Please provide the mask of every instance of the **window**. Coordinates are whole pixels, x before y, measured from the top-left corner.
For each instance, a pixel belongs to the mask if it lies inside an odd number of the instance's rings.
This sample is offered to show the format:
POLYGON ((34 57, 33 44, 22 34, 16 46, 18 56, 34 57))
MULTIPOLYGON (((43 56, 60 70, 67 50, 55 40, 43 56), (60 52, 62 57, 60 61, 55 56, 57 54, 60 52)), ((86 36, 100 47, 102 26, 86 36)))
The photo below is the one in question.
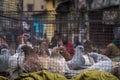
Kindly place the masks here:
POLYGON ((28 11, 33 11, 33 4, 28 4, 27 7, 28 11))

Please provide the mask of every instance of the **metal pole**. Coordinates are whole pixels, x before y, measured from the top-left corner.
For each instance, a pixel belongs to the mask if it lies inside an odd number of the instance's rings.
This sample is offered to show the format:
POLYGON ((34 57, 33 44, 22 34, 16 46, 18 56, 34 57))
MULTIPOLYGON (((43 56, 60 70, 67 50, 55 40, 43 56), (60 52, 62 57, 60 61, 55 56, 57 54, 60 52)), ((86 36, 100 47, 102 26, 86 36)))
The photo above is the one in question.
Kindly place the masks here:
POLYGON ((19 0, 19 4, 20 16, 20 27, 22 27, 23 14, 23 0, 19 0))
MULTIPOLYGON (((119 9, 118 14, 118 19, 119 17, 118 22, 118 26, 120 26, 120 0, 119 1, 119 7, 118 11, 119 9)), ((118 77, 120 78, 120 61, 118 64, 118 74, 119 76, 118 77)))
POLYGON ((35 0, 33 0, 33 11, 35 11, 35 0))
POLYGON ((120 24, 120 0, 119 0, 119 4, 118 7, 119 5, 118 14, 118 27, 120 24))

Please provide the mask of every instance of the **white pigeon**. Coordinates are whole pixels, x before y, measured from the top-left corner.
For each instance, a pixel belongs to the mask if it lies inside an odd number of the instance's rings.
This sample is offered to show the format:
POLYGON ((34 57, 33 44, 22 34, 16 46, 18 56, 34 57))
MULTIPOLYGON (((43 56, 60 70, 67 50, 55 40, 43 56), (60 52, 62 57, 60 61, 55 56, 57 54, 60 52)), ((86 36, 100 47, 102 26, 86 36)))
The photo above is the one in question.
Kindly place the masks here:
POLYGON ((67 63, 70 69, 74 69, 78 68, 86 63, 85 62, 83 55, 82 57, 84 48, 83 46, 77 46, 75 50, 75 55, 73 57, 70 61, 67 61, 67 63))
MULTIPOLYGON (((21 52, 17 53, 13 54, 15 55, 10 55, 10 53, 8 49, 1 49, 0 60, 1 65, 0 66, 0 72, 8 72, 10 75, 10 77, 13 77, 13 74, 16 69, 17 71, 17 69, 22 67, 22 64, 25 57, 24 54, 24 53, 21 49, 21 52)), ((15 78, 17 76, 16 74, 15 78)))

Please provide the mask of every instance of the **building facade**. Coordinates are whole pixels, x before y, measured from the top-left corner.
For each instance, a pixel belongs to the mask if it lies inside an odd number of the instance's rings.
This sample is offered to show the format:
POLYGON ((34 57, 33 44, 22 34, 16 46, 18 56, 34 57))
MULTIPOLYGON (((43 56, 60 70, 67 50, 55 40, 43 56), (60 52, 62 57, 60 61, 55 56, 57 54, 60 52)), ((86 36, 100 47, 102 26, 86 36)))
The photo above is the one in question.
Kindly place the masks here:
POLYGON ((18 5, 17 7, 18 3, 18 0, 2 0, 0 3, 1 7, 0 5, 0 9, 1 13, 0 11, 1 15, 1 19, 2 25, 0 25, 4 28, 5 27, 12 27, 12 24, 14 24, 14 20, 19 18, 19 15, 17 11, 18 11, 18 5))
POLYGON ((55 28, 53 23, 52 23, 55 19, 55 10, 54 1, 52 0, 23 0, 23 8, 24 16, 26 16, 30 19, 27 20, 31 20, 33 21, 32 25, 33 27, 33 31, 34 29, 36 33, 37 30, 37 34, 39 31, 39 36, 43 36, 45 33, 50 41, 54 33, 55 28))
POLYGON ((23 0, 23 11, 42 11, 46 9, 46 1, 44 0, 23 0))
POLYGON ((82 27, 86 27, 87 31, 87 39, 92 41, 95 47, 96 47, 100 48, 98 49, 103 48, 114 39, 113 28, 114 30, 114 28, 119 26, 119 19, 120 21, 119 16, 120 15, 119 12, 120 7, 119 9, 120 0, 79 0, 79 3, 77 4, 84 4, 84 6, 83 6, 84 8, 81 8, 81 6, 78 6, 79 10, 79 11, 83 11, 84 17, 83 16, 84 22, 81 24, 85 26, 82 27))

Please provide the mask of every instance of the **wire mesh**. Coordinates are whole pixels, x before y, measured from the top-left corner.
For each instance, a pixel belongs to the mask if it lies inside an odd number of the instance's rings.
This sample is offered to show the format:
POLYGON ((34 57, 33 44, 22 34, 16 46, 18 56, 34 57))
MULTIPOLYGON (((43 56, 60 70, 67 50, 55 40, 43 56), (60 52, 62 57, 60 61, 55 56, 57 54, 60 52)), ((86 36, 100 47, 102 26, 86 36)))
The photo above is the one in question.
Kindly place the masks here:
MULTIPOLYGON (((66 34, 68 35, 68 39, 74 44, 74 41, 75 35, 78 35, 79 40, 83 45, 86 40, 90 40, 92 42, 93 46, 92 48, 94 52, 101 53, 104 48, 114 39, 114 35, 113 30, 114 28, 119 26, 116 20, 118 16, 118 10, 107 10, 89 11, 82 11, 74 12, 74 11, 70 13, 57 13, 54 11, 44 10, 46 11, 32 11, 30 12, 24 11, 21 13, 19 13, 18 8, 18 0, 2 0, 2 3, 0 3, 3 7, 0 7, 0 21, 1 19, 0 26, 1 26, 0 28, 1 32, 0 33, 4 35, 6 41, 12 50, 13 54, 14 54, 19 45, 17 39, 18 36, 24 33, 23 30, 26 26, 29 27, 29 30, 26 30, 25 34, 26 33, 29 35, 27 40, 35 46, 37 46, 41 43, 40 42, 38 39, 46 38, 47 36, 48 42, 51 42, 52 38, 54 35, 55 31, 58 31, 62 36, 62 34, 66 34), (35 27, 37 26, 38 28, 35 27)), ((54 70, 56 64, 52 64, 56 62, 53 61, 53 63, 51 62, 48 64, 54 67, 50 67, 50 69, 53 68, 54 70)), ((46 63, 43 58, 42 62, 47 64, 47 60, 46 63)), ((61 65, 65 63, 60 63, 60 65, 61 65)), ((33 63, 33 65, 31 64, 33 67, 34 65, 33 63)), ((33 61, 35 60, 30 59, 33 61)), ((36 57, 36 56, 37 55, 33 56, 36 57)), ((33 57, 32 55, 31 58, 33 57)))

